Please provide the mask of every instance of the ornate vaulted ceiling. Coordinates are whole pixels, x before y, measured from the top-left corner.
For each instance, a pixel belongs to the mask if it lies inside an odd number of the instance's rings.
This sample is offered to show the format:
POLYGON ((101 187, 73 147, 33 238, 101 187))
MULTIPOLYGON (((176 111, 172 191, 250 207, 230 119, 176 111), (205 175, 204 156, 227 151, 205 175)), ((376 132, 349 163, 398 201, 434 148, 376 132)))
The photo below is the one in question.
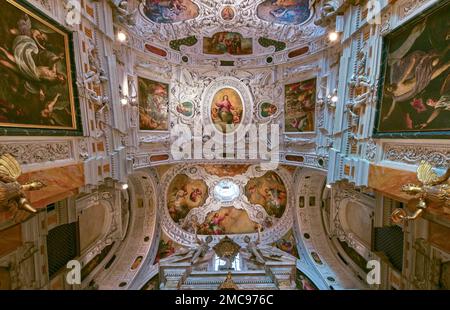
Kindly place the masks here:
POLYGON ((136 289, 153 287, 180 288, 210 288, 222 281, 222 255, 213 248, 225 244, 240 248, 234 271, 255 272, 251 281, 243 274, 235 280, 252 288, 293 288, 306 289, 376 288, 423 289, 449 288, 449 219, 447 175, 439 169, 449 165, 448 116, 449 63, 448 56, 448 1, 426 0, 369 1, 341 0, 0 0, 0 119, 0 289, 58 289, 71 288, 136 289), (383 282, 374 286, 367 281, 368 262, 379 262, 383 271, 383 282), (81 283, 67 283, 65 265, 72 261, 80 262, 81 283), (404 224, 421 216, 412 226, 404 224), (424 184, 402 186, 420 181, 424 184))
POLYGON ((138 4, 137 11, 131 29, 136 34, 137 42, 132 42, 140 47, 145 54, 164 55, 169 61, 176 63, 180 62, 197 66, 202 65, 208 66, 216 64, 223 65, 224 59, 228 61, 225 65, 234 66, 233 60, 241 67, 262 66, 283 63, 299 56, 309 54, 324 47, 323 42, 318 39, 325 33, 322 27, 316 26, 313 22, 314 9, 310 7, 308 0, 264 1, 232 0, 226 1, 198 1, 194 0, 172 1, 146 0, 138 4))

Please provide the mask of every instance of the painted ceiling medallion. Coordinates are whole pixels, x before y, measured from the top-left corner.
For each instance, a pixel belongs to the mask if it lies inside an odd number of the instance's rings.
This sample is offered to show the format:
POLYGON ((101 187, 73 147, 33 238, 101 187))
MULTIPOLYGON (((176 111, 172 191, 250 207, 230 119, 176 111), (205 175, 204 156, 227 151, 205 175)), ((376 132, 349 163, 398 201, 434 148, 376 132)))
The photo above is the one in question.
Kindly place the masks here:
POLYGON ((227 6, 222 9, 221 14, 222 19, 226 21, 231 21, 235 18, 236 14, 234 8, 230 6, 227 6))
POLYGON ((223 203, 227 203, 231 202, 237 198, 238 198, 240 194, 240 190, 238 185, 234 182, 231 180, 221 180, 214 188, 214 198, 223 203))
POLYGON ((221 77, 214 80, 207 88, 204 92, 201 105, 204 124, 212 125, 218 135, 214 135, 214 139, 220 140, 223 135, 233 134, 243 126, 250 124, 252 120, 252 110, 253 105, 252 96, 248 87, 241 81, 233 77, 221 77))
POLYGON ((275 105, 269 102, 268 102, 265 101, 260 104, 259 109, 260 117, 264 119, 271 118, 277 115, 278 113, 278 107, 275 105))
POLYGON ((230 133, 234 131, 242 122, 243 110, 243 106, 242 99, 240 95, 235 89, 226 87, 219 90, 215 95, 211 104, 211 118, 213 122, 217 129, 224 133, 230 133))

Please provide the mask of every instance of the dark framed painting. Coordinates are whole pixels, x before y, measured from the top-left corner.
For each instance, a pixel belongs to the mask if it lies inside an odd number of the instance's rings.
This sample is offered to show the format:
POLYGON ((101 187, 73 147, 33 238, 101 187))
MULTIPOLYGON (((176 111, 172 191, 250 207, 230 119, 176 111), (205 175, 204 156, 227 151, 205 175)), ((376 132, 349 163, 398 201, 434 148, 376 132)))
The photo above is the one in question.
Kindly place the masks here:
POLYGON ((379 101, 374 136, 382 138, 438 138, 449 137, 450 131, 450 3, 435 7, 396 30, 384 38, 382 72, 378 94, 379 101))
POLYGON ((168 131, 169 127, 168 125, 169 117, 169 85, 161 82, 155 81, 140 77, 138 77, 138 87, 139 109, 139 116, 140 130, 149 131, 168 131))
POLYGON ((80 117, 75 79, 75 67, 73 54, 72 35, 69 31, 24 1, 12 0, 0 1, 0 11, 2 15, 0 22, 0 133, 6 135, 81 135, 80 117))

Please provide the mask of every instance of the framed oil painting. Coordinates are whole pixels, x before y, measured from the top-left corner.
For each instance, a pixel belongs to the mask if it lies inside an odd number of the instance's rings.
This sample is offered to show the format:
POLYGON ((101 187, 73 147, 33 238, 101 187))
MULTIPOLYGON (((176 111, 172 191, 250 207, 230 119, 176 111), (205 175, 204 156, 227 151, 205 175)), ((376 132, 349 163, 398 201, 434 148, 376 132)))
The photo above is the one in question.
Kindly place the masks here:
POLYGON ((385 37, 383 52, 383 71, 379 93, 377 120, 375 135, 379 137, 408 137, 435 138, 447 136, 450 132, 450 9, 450 5, 447 1, 447 4, 436 7, 385 37))
POLYGON ((155 131, 168 131, 168 121, 169 115, 168 111, 169 101, 169 85, 167 84, 139 77, 138 78, 138 87, 139 109, 139 118, 140 130, 155 131))
POLYGON ((294 133, 313 132, 315 129, 315 116, 316 94, 316 78, 291 84, 285 86, 285 133, 294 133))
POLYGON ((79 116, 73 72, 75 67, 72 54, 72 38, 69 32, 36 9, 23 1, 7 0, 0 2, 0 11, 3 15, 0 24, 0 128, 4 134, 31 135, 80 135, 82 131, 79 127, 79 116))
POLYGON ((211 38, 205 37, 203 39, 203 50, 204 54, 215 55, 229 54, 234 56, 247 55, 251 55, 253 52, 253 43, 252 38, 244 38, 240 33, 234 32, 220 32, 215 34, 211 38))

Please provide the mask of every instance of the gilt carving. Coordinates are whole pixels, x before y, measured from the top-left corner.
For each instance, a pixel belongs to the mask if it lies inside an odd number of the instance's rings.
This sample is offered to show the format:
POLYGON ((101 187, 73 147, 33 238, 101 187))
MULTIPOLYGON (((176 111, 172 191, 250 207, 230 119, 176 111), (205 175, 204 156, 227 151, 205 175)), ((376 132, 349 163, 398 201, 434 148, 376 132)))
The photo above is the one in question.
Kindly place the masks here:
POLYGON ((419 199, 416 212, 412 216, 408 216, 404 209, 395 209, 392 215, 392 220, 396 223, 402 222, 406 220, 413 220, 419 217, 428 206, 427 201, 437 202, 438 204, 448 208, 450 207, 450 166, 444 174, 440 176, 434 172, 432 165, 427 162, 422 161, 417 170, 417 178, 421 184, 407 184, 402 187, 402 191, 419 199))
POLYGON ((17 180, 22 173, 20 166, 16 159, 9 154, 5 154, 0 157, 0 208, 5 208, 11 210, 21 209, 31 213, 37 213, 36 209, 32 207, 30 203, 25 196, 24 192, 27 191, 39 190, 45 186, 41 181, 34 181, 21 185, 17 180))

